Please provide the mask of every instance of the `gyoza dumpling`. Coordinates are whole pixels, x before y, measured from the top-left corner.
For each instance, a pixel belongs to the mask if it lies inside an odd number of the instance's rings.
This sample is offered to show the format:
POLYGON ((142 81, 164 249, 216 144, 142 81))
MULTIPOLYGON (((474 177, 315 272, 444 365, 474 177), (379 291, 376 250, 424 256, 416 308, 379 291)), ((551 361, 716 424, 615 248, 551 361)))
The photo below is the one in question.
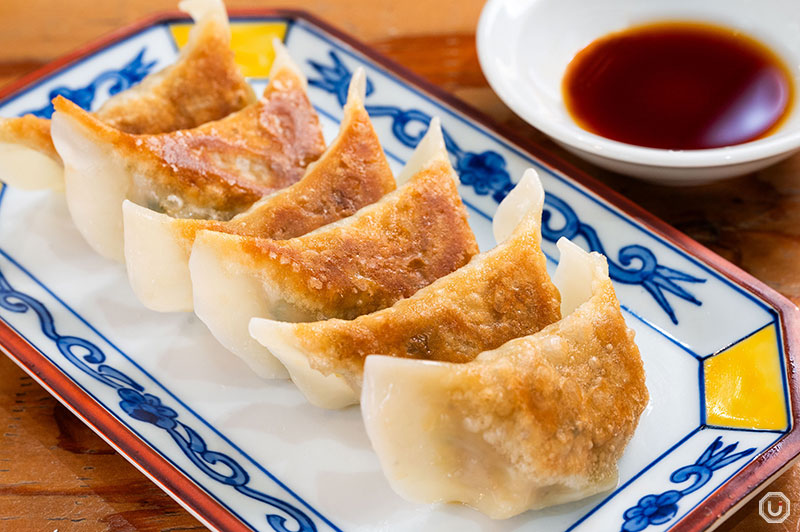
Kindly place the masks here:
POLYGON ((319 160, 309 166, 303 178, 295 184, 261 199, 248 210, 227 221, 182 219, 160 214, 126 200, 123 206, 125 255, 128 273, 134 292, 147 307, 161 311, 192 310, 192 289, 188 261, 196 233, 204 229, 276 239, 287 239, 302 235, 321 226, 351 215, 364 206, 374 202, 395 189, 395 181, 363 103, 366 85, 364 69, 359 68, 353 76, 339 133, 319 160))
POLYGON ((269 240, 208 231, 198 232, 190 259, 195 311, 222 344, 243 359, 262 377, 285 376, 287 370, 247 333, 250 317, 257 316, 292 321, 304 321, 334 317, 349 319, 390 305, 467 263, 478 250, 475 238, 467 222, 467 214, 457 190, 457 177, 449 161, 438 120, 434 118, 428 131, 398 179, 402 185, 376 203, 363 208, 354 215, 299 237, 287 240, 269 240))
POLYGON ((7 184, 24 190, 47 189, 63 189, 63 166, 50 137, 50 120, 30 115, 17 118, 0 119, 0 179, 7 184))
MULTIPOLYGON (((190 33, 189 40, 174 64, 145 78, 141 83, 110 98, 93 114, 104 123, 128 133, 159 133, 191 128, 210 121, 219 119, 257 100, 251 88, 237 67, 230 46, 231 37, 226 13, 222 0, 184 0, 178 6, 190 14, 196 22, 190 33)), ((29 115, 18 118, 0 119, 0 180, 21 189, 63 188, 63 166, 50 138, 50 120, 29 115)))
POLYGON ((103 256, 123 261, 122 201, 126 199, 174 217, 226 220, 245 210, 262 197, 299 180, 309 163, 317 159, 324 150, 324 141, 318 117, 306 94, 306 81, 277 38, 274 42, 276 54, 270 75, 270 81, 259 101, 218 121, 206 123, 197 128, 156 135, 131 135, 104 124, 72 103, 60 97, 54 101, 55 111, 52 121, 52 135, 55 146, 63 160, 67 203, 74 222, 87 241, 103 256))
POLYGON ((462 502, 494 518, 508 518, 529 509, 540 508, 580 499, 615 487, 618 475, 617 463, 633 433, 648 400, 642 361, 631 330, 625 325, 603 255, 587 253, 563 238, 558 244, 562 257, 554 280, 561 291, 563 319, 530 336, 514 339, 464 365, 372 355, 366 359, 361 404, 367 432, 385 473, 395 491, 407 499, 420 502, 462 502))
POLYGON ((546 259, 540 247, 541 235, 540 227, 544 193, 535 172, 528 169, 520 182, 500 204, 494 220, 495 237, 499 243, 494 249, 473 258, 470 263, 388 308, 348 321, 333 319, 311 323, 295 324, 256 318, 251 321, 250 333, 285 365, 295 383, 312 404, 327 408, 339 408, 358 401, 365 357, 377 353, 393 356, 457 362, 469 362, 482 351, 498 347, 510 339, 536 332, 560 318, 559 294, 546 272, 546 259))

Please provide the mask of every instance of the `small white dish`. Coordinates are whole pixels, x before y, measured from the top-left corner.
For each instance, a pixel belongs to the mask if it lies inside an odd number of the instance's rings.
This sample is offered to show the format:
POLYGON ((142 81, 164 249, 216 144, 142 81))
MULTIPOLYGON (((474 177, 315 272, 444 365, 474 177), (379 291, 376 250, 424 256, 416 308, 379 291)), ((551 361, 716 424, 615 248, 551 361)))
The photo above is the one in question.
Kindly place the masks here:
POLYGON ((483 10, 477 30, 478 54, 482 68, 491 86, 508 106, 526 121, 551 137, 566 149, 595 164, 611 170, 667 185, 696 185, 741 175, 763 168, 787 157, 800 150, 800 109, 795 95, 790 114, 776 132, 762 139, 729 147, 698 150, 672 150, 649 148, 613 141, 580 128, 569 115, 563 101, 561 86, 565 69, 576 53, 599 37, 639 24, 663 20, 681 20, 707 22, 738 29, 764 43, 784 59, 791 72, 796 92, 800 87, 800 6, 796 0, 703 0, 608 0, 601 2, 586 0, 489 0, 483 10))

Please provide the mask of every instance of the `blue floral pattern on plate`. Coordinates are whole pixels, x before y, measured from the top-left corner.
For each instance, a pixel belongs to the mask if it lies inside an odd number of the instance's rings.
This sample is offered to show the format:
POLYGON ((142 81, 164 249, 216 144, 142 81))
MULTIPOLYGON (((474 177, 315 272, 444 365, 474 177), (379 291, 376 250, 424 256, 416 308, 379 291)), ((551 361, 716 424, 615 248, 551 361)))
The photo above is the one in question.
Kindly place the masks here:
POLYGON ((150 73, 157 62, 153 61, 145 61, 146 48, 142 48, 137 55, 121 68, 104 71, 93 79, 88 85, 78 88, 71 88, 64 86, 59 86, 51 90, 48 97, 48 104, 40 108, 22 112, 20 116, 30 114, 42 118, 50 118, 54 111, 52 100, 58 96, 62 96, 86 110, 90 110, 99 88, 109 82, 113 82, 108 88, 108 95, 112 96, 137 84, 150 73))
POLYGON ((672 483, 683 483, 694 477, 694 482, 683 490, 669 490, 657 495, 651 494, 642 497, 635 506, 628 508, 623 515, 624 521, 620 532, 639 532, 653 525, 665 524, 674 518, 678 511, 678 502, 687 495, 699 489, 710 481, 714 472, 750 455, 755 452, 756 448, 749 448, 743 451, 735 452, 739 442, 730 444, 723 448, 723 443, 721 437, 717 437, 706 449, 694 464, 682 467, 671 474, 670 479, 672 483))
POLYGON ((279 513, 268 513, 264 517, 275 532, 312 532, 318 529, 308 515, 292 504, 249 487, 250 477, 238 462, 226 454, 210 450, 202 437, 193 429, 179 420, 176 411, 162 404, 161 399, 153 394, 145 392, 144 387, 127 375, 105 364, 106 357, 101 348, 87 339, 58 333, 52 314, 43 303, 28 294, 14 289, 0 271, 0 308, 16 313, 23 314, 32 311, 38 318, 42 333, 56 345, 63 356, 83 372, 109 387, 116 389, 120 400, 119 405, 130 417, 163 429, 199 470, 209 477, 234 489, 241 494, 264 503, 288 515, 293 520, 291 528, 286 527, 288 519, 279 513), (219 473, 214 467, 219 464, 226 466, 228 474, 219 473))

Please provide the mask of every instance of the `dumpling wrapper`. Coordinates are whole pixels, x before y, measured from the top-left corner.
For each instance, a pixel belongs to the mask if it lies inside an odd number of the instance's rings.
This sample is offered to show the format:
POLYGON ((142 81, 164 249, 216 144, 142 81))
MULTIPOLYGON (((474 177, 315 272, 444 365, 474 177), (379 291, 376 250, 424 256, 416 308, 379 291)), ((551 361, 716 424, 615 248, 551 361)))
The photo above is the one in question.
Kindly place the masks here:
POLYGON ((618 479, 618 462, 648 401, 643 364, 631 330, 626 326, 602 254, 587 253, 563 238, 558 244, 562 256, 555 278, 562 295, 563 319, 530 336, 515 339, 464 364, 370 356, 366 360, 361 404, 366 430, 390 484, 403 497, 419 503, 462 502, 496 519, 508 518, 525 511, 577 500, 615 487, 618 479))
POLYGON ((498 347, 510 339, 533 333, 558 320, 561 315, 559 294, 546 271, 546 259, 541 249, 541 221, 544 193, 536 173, 530 169, 498 207, 493 226, 498 246, 473 258, 468 264, 388 308, 347 321, 334 319, 310 323, 287 323, 255 317, 250 324, 250 334, 286 366, 294 382, 312 404, 326 408, 340 408, 357 402, 360 394, 364 360, 372 354, 453 362, 468 362, 485 350, 498 347))
MULTIPOLYGON (((195 127, 206 122, 222 118, 254 102, 256 96, 237 66, 230 46, 231 38, 227 16, 222 0, 184 0, 178 6, 192 16, 196 23, 190 33, 189 40, 174 64, 148 76, 139 84, 113 96, 92 114, 110 126, 129 133, 160 133, 195 127)), ((63 189, 63 164, 52 143, 49 120, 30 115, 17 118, 0 119, 0 180, 12 186, 23 189, 63 189)))
POLYGON ((245 361, 261 377, 286 376, 286 369, 269 352, 250 336, 247 328, 251 317, 258 316, 290 321, 307 321, 331 317, 352 318, 390 305, 467 263, 479 249, 467 221, 467 213, 457 190, 457 177, 447 155, 438 119, 434 120, 398 179, 398 189, 349 217, 299 237, 287 240, 270 240, 208 231, 198 232, 190 259, 195 311, 222 344, 245 361))
POLYGON ((228 221, 200 220, 176 218, 161 214, 126 200, 123 205, 125 255, 128 274, 134 292, 146 307, 160 311, 189 311, 193 309, 192 287, 189 269, 189 256, 197 232, 205 229, 235 234, 277 239, 287 239, 305 234, 324 225, 349 216, 395 189, 395 180, 363 103, 367 79, 362 67, 353 75, 339 133, 320 158, 309 166, 303 178, 295 184, 261 199, 248 210, 228 221))
POLYGON ((123 245, 122 202, 126 199, 174 217, 227 220, 246 210, 261 197, 299 181, 308 165, 324 152, 324 141, 318 117, 306 94, 306 80, 278 39, 274 41, 276 53, 268 84, 261 99, 249 106, 220 120, 204 124, 196 128, 155 135, 131 135, 106 125, 74 104, 60 97, 54 101, 55 111, 52 121, 52 137, 56 148, 63 160, 67 203, 74 222, 85 239, 100 255, 120 261, 124 259, 123 245))
POLYGON ((0 118, 0 181, 17 188, 25 190, 48 189, 63 190, 63 165, 50 139, 50 120, 30 115, 16 118, 0 118))

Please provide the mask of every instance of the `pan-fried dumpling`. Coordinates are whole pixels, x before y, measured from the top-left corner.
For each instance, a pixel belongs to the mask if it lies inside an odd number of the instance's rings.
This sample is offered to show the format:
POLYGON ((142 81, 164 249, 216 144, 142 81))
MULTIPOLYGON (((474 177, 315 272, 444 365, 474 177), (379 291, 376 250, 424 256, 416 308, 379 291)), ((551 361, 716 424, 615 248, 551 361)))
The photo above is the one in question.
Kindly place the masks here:
POLYGON ((617 484, 618 462, 649 399, 642 361, 631 330, 625 324, 602 254, 587 253, 563 238, 558 244, 562 256, 555 278, 562 295, 563 319, 530 336, 514 339, 466 364, 370 356, 365 363, 362 408, 367 433, 394 490, 407 499, 420 502, 462 502, 494 518, 508 518, 521 512, 576 500, 613 488, 617 484))
POLYGON ((192 310, 192 289, 188 261, 196 233, 204 229, 276 239, 292 238, 353 214, 362 207, 374 202, 395 189, 395 181, 363 103, 365 91, 365 72, 360 67, 353 76, 339 133, 318 161, 309 166, 303 178, 293 185, 261 199, 248 210, 227 221, 182 219, 160 214, 126 200, 123 206, 125 255, 129 278, 134 291, 142 302, 151 309, 162 311, 192 310))
POLYGON ((0 119, 0 180, 14 187, 27 190, 44 189, 63 189, 63 166, 50 138, 50 120, 30 115, 17 118, 0 119))
POLYGON ((467 263, 479 249, 467 221, 467 214, 457 190, 457 177, 449 161, 438 120, 433 119, 428 131, 398 179, 402 185, 376 203, 363 208, 353 215, 303 236, 287 240, 270 240, 208 231, 198 232, 190 259, 195 311, 221 343, 244 360, 262 377, 286 375, 284 367, 248 334, 248 324, 251 317, 258 316, 290 321, 304 321, 336 317, 349 319, 390 305, 467 263))
MULTIPOLYGON (((145 78, 141 83, 112 97, 94 113, 97 118, 110 126, 129 133, 160 133, 195 127, 206 122, 219 119, 254 102, 256 98, 251 88, 237 67, 230 46, 231 37, 224 5, 221 0, 185 0, 179 4, 181 9, 191 14, 196 23, 190 34, 189 41, 174 64, 145 78)), ((50 120, 29 115, 18 118, 0 119, 0 180, 21 189, 63 188, 63 166, 50 138, 50 120)))
POLYGON ((540 247, 541 237, 540 225, 544 193, 535 172, 529 169, 499 207, 494 220, 495 237, 500 243, 493 249, 472 259, 470 263, 389 308, 348 321, 334 320, 295 324, 256 318, 251 321, 250 333, 287 367, 292 379, 313 405, 329 408, 336 408, 357 402, 360 391, 364 360, 368 355, 377 354, 453 362, 468 362, 483 351, 498 347, 510 339, 536 332, 560 318, 559 294, 546 272, 546 259, 540 247))
POLYGON ((106 257, 123 260, 122 201, 126 199, 174 217, 226 220, 247 209, 260 198, 299 180, 309 163, 317 159, 324 150, 324 141, 318 117, 306 94, 306 81, 280 42, 275 39, 276 55, 270 75, 270 81, 259 101, 218 121, 206 123, 194 129, 156 135, 131 135, 106 125, 65 99, 57 97, 52 123, 53 141, 65 165, 65 183, 67 203, 76 226, 95 250, 106 257))

